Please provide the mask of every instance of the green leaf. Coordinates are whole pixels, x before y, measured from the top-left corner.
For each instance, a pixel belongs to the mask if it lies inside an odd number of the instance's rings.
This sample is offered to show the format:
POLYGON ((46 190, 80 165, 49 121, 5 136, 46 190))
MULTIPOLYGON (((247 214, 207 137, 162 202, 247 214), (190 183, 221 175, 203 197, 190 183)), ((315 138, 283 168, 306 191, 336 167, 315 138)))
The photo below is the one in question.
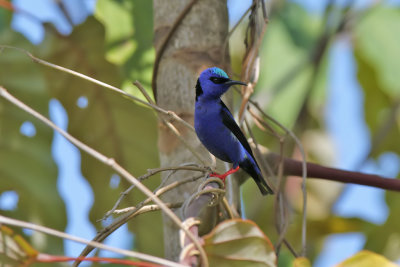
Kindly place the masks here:
POLYGON ((287 2, 279 13, 279 17, 286 28, 291 37, 292 43, 301 48, 308 50, 315 45, 318 37, 318 33, 324 29, 321 29, 323 25, 319 17, 310 15, 300 4, 287 2))
POLYGON ((398 196, 398 192, 387 191, 386 194, 386 199, 385 199, 389 209, 389 213, 388 217, 385 222, 381 225, 373 225, 373 227, 367 228, 366 235, 367 239, 364 248, 379 253, 392 260, 397 260, 399 255, 400 247, 400 230, 398 226, 400 225, 400 215, 398 211, 398 208, 400 204, 400 200, 398 196))
POLYGON ((372 62, 368 60, 367 56, 359 47, 355 47, 355 56, 357 61, 358 67, 357 77, 364 90, 365 100, 364 99, 365 113, 365 119, 373 138, 373 151, 370 153, 375 157, 386 151, 392 151, 400 154, 400 147, 398 144, 398 138, 400 135, 400 113, 392 114, 398 100, 394 97, 392 97, 379 77, 380 68, 372 62), (396 124, 396 116, 398 121, 396 124))
MULTIPOLYGON (((16 210, 2 211, 3 214, 18 219, 43 225, 63 231, 66 226, 65 206, 57 191, 57 168, 52 158, 51 151, 51 144, 53 136, 53 131, 32 116, 0 97, 0 192, 11 190, 18 194, 18 204, 16 210), (20 130, 24 122, 29 122, 34 126, 35 132, 32 136, 23 135, 20 130)), ((4 86, 10 93, 45 116, 48 116, 48 102, 50 98, 43 75, 37 65, 24 54, 15 50, 5 49, 0 52, 0 85, 4 86)), ((35 233, 31 237, 27 237, 35 247, 48 253, 63 253, 63 240, 51 238, 43 234, 35 233)), ((9 44, 35 52, 35 47, 19 34, 5 27, 0 33, 0 44, 9 44)))
POLYGON ((269 240, 253 221, 236 219, 225 221, 216 226, 211 233, 204 237, 204 248, 207 254, 211 266, 276 266, 276 258, 273 246, 269 240))
POLYGON ((269 101, 267 112, 281 123, 287 127, 292 127, 305 100, 306 94, 311 76, 312 70, 309 65, 301 66, 297 76, 293 74, 289 75, 293 70, 297 66, 303 62, 307 62, 308 54, 305 50, 298 47, 292 43, 291 37, 282 23, 278 20, 276 21, 271 21, 268 27, 268 33, 264 44, 261 50, 261 68, 260 77, 256 88, 262 88, 262 91, 257 91, 256 98, 261 104, 265 104, 265 101, 269 101), (285 86, 280 86, 283 80, 285 86))
POLYGON ((365 59, 376 71, 378 83, 382 85, 381 89, 386 93, 394 97, 398 97, 400 93, 399 89, 398 72, 400 68, 400 55, 398 47, 400 42, 400 27, 397 26, 400 24, 400 14, 399 9, 383 7, 379 7, 365 15, 365 16, 360 22, 356 24, 354 36, 356 49, 358 53, 363 55, 365 59))
POLYGON ((385 151, 392 151, 400 154, 400 146, 398 146, 398 136, 400 136, 400 113, 395 111, 400 98, 400 94, 398 78, 398 69, 400 69, 400 55, 398 52, 398 45, 400 41, 400 28, 396 26, 400 23, 400 14, 397 9, 383 7, 379 7, 368 13, 356 26, 354 34, 355 45, 354 50, 358 66, 358 71, 357 76, 364 90, 365 96, 365 111, 366 121, 371 131, 373 138, 373 151, 370 153, 375 157, 385 151))
MULTIPOLYGON (((76 138, 107 156, 113 158, 133 175, 137 177, 147 172, 147 169, 159 166, 157 150, 157 121, 154 112, 116 93, 87 81, 53 69, 46 68, 45 71, 51 94, 59 100, 67 111, 69 120, 68 131, 76 138), (86 97, 88 102, 87 107, 80 108, 76 103, 80 97, 86 97)), ((106 61, 104 57, 105 52, 104 41, 104 30, 101 24, 93 18, 89 18, 86 22, 75 28, 72 34, 67 39, 61 39, 50 35, 45 44, 51 48, 46 59, 51 62, 90 76, 94 78, 115 86, 119 87, 122 82, 118 67, 106 61)), ((101 228, 101 224, 97 220, 102 218, 106 212, 110 210, 120 195, 130 184, 122 178, 118 188, 111 188, 109 184, 114 171, 109 167, 83 152, 81 153, 82 174, 89 181, 94 193, 94 204, 91 210, 90 218, 97 228, 101 228)), ((136 218, 131 226, 135 235, 135 248, 157 255, 162 255, 162 242, 153 242, 162 239, 162 227, 154 227, 161 224, 160 214, 154 215, 143 215, 136 218), (153 241, 151 246, 147 243, 150 235, 153 241)), ((134 205, 139 201, 143 200, 143 194, 134 189, 121 204, 121 208, 134 205)), ((157 177, 153 177, 145 184, 152 188, 159 184, 157 177)))
POLYGON ((131 84, 132 81, 138 80, 144 85, 147 92, 152 95, 150 86, 155 54, 153 46, 152 2, 153 1, 129 0, 115 1, 99 0, 96 7, 95 16, 98 20, 104 24, 106 34, 105 38, 106 48, 106 59, 111 62, 121 66, 123 83, 122 88, 131 94, 144 99, 142 94, 135 88, 131 84))
POLYGON ((106 32, 106 38, 108 49, 106 56, 108 61, 118 64, 122 64, 127 60, 130 55, 134 53, 137 47, 137 41, 133 38, 134 32, 133 18, 130 11, 131 11, 133 4, 132 2, 116 1, 109 1, 99 0, 96 6, 96 11, 95 15, 98 20, 104 24, 106 32))
POLYGON ((347 259, 341 263, 336 266, 339 267, 357 267, 361 266, 366 267, 377 267, 375 266, 384 267, 394 267, 399 266, 391 262, 382 256, 378 254, 374 253, 370 251, 362 251, 347 259))

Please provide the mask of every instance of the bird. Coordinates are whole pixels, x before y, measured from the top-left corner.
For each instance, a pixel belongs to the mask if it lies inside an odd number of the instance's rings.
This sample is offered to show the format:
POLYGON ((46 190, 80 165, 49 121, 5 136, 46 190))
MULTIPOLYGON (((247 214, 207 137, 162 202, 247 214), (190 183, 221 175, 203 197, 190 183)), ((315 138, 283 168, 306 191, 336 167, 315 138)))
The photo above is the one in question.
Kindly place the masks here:
POLYGON ((238 171, 240 167, 251 176, 255 181, 262 195, 273 194, 272 190, 268 185, 263 177, 250 147, 243 133, 235 121, 230 111, 221 99, 221 96, 233 85, 248 85, 240 81, 231 80, 223 69, 215 67, 210 67, 201 72, 196 84, 194 120, 194 125, 195 131, 199 139, 209 152, 219 159, 226 162, 233 164, 232 168, 224 174, 211 173, 210 176, 217 177, 224 181, 227 176, 238 171))

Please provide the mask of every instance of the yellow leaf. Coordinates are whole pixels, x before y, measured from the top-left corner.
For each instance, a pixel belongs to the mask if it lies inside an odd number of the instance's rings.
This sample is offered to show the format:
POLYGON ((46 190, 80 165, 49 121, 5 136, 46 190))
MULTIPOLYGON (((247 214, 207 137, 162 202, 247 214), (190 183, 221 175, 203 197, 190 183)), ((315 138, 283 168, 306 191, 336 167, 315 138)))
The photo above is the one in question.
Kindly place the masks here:
POLYGON ((337 267, 360 267, 358 266, 367 267, 399 267, 399 265, 397 265, 391 262, 381 255, 375 253, 370 251, 364 251, 361 251, 350 258, 347 259, 341 263, 336 266, 337 267))
POLYGON ((293 267, 311 267, 311 263, 310 262, 307 258, 303 257, 298 257, 300 258, 296 258, 293 263, 293 267))

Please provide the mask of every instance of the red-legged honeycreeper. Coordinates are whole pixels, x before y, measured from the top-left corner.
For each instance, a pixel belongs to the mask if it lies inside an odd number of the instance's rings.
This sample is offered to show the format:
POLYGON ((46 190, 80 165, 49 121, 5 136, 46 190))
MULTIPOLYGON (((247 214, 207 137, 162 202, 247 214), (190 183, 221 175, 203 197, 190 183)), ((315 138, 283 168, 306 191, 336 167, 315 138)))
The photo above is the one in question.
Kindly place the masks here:
POLYGON ((231 86, 236 84, 243 85, 247 85, 240 81, 231 80, 225 72, 219 68, 213 67, 205 70, 201 73, 197 81, 196 88, 195 116, 194 123, 196 133, 203 145, 215 156, 221 160, 226 162, 233 163, 233 168, 224 174, 220 175, 216 174, 211 174, 211 176, 215 176, 225 180, 226 176, 239 170, 239 167, 245 171, 254 179, 262 194, 265 195, 273 192, 262 176, 260 169, 254 157, 251 149, 243 133, 233 118, 232 114, 220 98, 231 86))

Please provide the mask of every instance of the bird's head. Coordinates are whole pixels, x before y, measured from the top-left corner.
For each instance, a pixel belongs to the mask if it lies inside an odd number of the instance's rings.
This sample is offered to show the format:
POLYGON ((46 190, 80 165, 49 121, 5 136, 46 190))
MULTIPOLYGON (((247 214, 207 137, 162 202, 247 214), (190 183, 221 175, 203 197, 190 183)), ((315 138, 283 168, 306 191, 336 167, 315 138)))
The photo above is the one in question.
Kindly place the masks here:
POLYGON ((229 88, 231 86, 235 84, 246 85, 244 82, 231 80, 225 72, 221 69, 216 67, 212 67, 204 70, 200 75, 197 82, 196 87, 196 102, 199 97, 214 98, 220 98, 229 88))

